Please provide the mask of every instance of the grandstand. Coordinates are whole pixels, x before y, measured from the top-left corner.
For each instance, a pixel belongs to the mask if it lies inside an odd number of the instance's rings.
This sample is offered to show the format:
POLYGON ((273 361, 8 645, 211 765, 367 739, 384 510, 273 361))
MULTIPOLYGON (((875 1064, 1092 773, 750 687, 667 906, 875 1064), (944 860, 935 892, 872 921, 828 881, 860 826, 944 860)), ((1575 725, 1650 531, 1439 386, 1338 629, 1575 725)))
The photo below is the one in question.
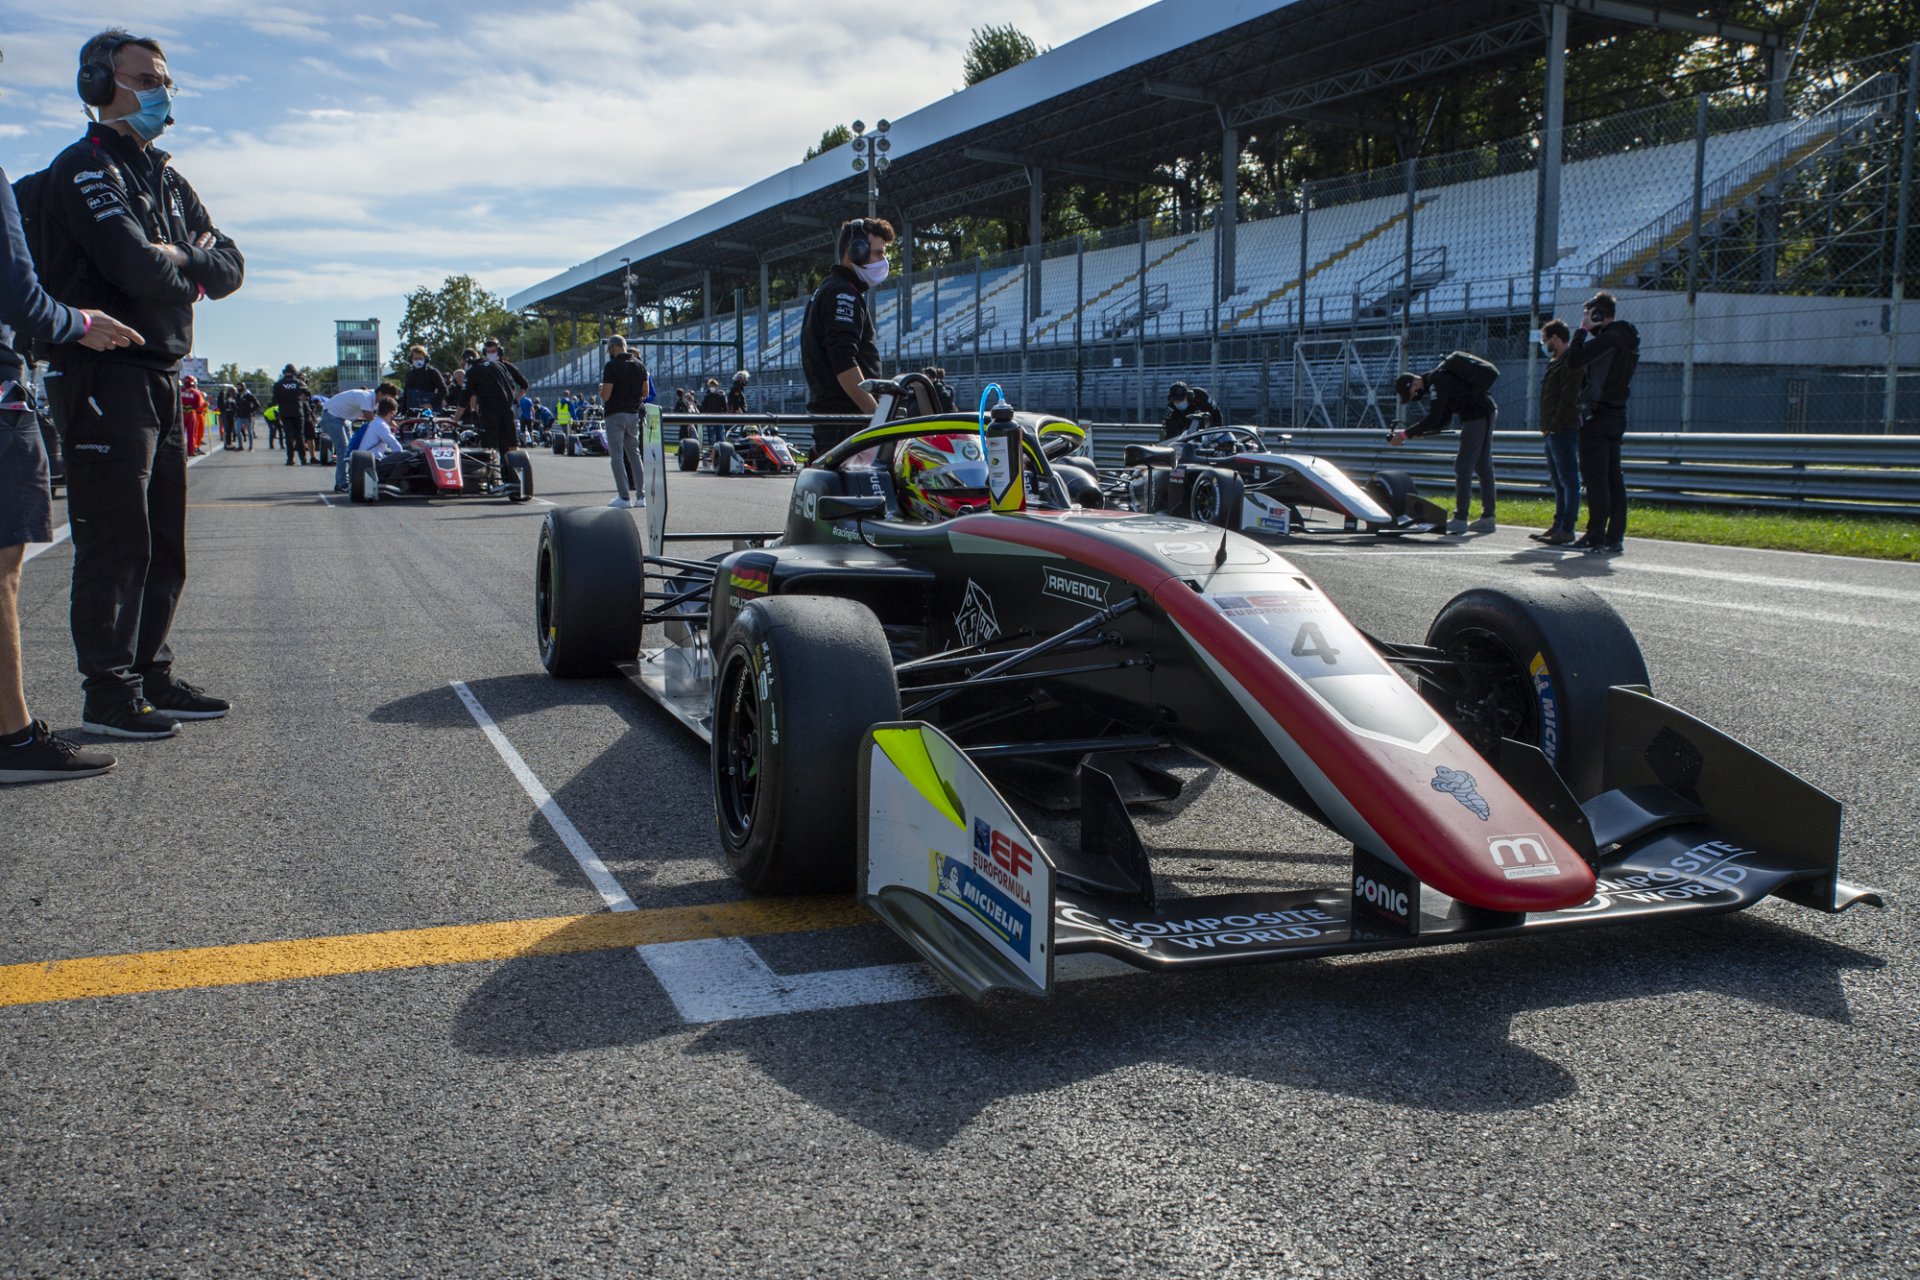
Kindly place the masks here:
MULTIPOLYGON (((1867 222, 1891 243, 1903 119, 1912 117, 1904 66, 1891 55, 1827 77, 1824 89, 1789 92, 1783 72, 1764 102, 1659 105, 1562 129, 1559 156, 1534 133, 1300 186, 1286 207, 1247 220, 1233 207, 1152 219, 986 259, 915 272, 910 257, 871 301, 888 367, 945 364, 963 386, 998 380, 1018 399, 1091 419, 1153 418, 1172 377, 1206 378, 1235 417, 1267 424, 1347 426, 1380 420, 1390 378, 1460 345, 1530 367, 1534 316, 1569 315, 1595 286, 1644 295, 1648 351, 1636 404, 1640 429, 1915 429, 1920 403, 1890 393, 1882 405, 1861 396, 1861 376, 1920 361, 1920 316, 1888 302, 1900 271, 1886 243, 1860 260, 1867 222), (1854 225, 1847 278, 1820 274, 1837 249, 1800 240, 1782 253, 1784 225, 1854 225), (1668 293, 1733 301, 1674 313, 1668 293), (1880 307, 1879 334, 1861 333, 1862 316, 1880 307), (1684 354, 1672 359, 1676 325, 1685 325, 1684 354)), ((1272 0, 1262 5, 1163 2, 899 121, 881 212, 903 227, 1023 195, 1035 206, 1047 173, 1111 176, 1123 150, 1170 160, 1228 121, 1225 144, 1264 111, 1314 118, 1314 88, 1401 87, 1475 63, 1521 76, 1544 44, 1572 51, 1629 23, 1668 24, 1748 45, 1773 65, 1781 39, 1657 4, 1460 4, 1442 32, 1396 6, 1341 0, 1272 0), (990 174, 994 157, 1021 159, 1016 180, 990 174), (1321 43, 1303 52, 1288 34, 1313 29, 1321 43), (1180 86, 1212 85, 1198 105, 1180 86)), ((844 148, 764 181, 513 298, 510 305, 558 315, 617 315, 628 262, 647 299, 698 293, 708 318, 639 337, 663 384, 730 370, 733 351, 665 346, 658 340, 736 341, 765 407, 798 412, 805 398, 797 350, 805 297, 744 305, 739 287, 766 299, 770 265, 804 256, 827 260, 828 230, 865 192, 844 148)), ((597 348, 526 362, 543 387, 587 385, 598 375, 597 348)), ((1510 378, 1508 425, 1519 425, 1528 383, 1510 378)), ((1565 85, 1548 54, 1547 97, 1565 85)))

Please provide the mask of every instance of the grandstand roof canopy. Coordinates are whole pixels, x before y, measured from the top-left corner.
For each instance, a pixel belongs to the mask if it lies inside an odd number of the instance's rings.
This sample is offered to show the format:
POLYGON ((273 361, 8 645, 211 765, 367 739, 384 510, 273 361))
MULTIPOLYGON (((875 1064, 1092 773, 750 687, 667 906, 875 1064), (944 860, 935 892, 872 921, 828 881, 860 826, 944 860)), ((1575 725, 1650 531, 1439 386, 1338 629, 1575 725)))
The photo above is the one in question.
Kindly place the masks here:
MULTIPOLYGON (((1157 186, 1153 167, 1192 152, 1196 139, 1217 140, 1224 125, 1243 129, 1282 119, 1364 128, 1367 99, 1476 69, 1531 63, 1543 50, 1548 28, 1539 0, 1451 0, 1445 4, 1409 5, 1403 0, 1163 0, 891 123, 891 166, 881 179, 881 216, 920 223, 998 203, 1027 188, 1028 165, 1062 177, 1157 186)), ((756 273, 760 263, 823 252, 829 228, 865 209, 866 177, 851 170, 851 144, 790 168, 511 297, 509 306, 567 314, 612 315, 623 307, 622 259, 630 259, 643 302, 697 288, 705 271, 734 276, 756 273)), ((1568 49, 1619 33, 1623 26, 1652 26, 1778 48, 1780 36, 1727 23, 1733 0, 1561 0, 1568 11, 1568 49)))

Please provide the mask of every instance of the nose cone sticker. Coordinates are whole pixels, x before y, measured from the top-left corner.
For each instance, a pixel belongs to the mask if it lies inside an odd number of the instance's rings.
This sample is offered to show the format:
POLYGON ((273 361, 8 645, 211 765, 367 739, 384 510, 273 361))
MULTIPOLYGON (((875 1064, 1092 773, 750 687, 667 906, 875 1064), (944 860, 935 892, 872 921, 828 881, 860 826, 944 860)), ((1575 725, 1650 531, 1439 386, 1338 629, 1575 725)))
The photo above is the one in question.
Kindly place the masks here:
POLYGON ((1475 780, 1470 773, 1442 765, 1437 767, 1435 776, 1430 785, 1436 791, 1451 794, 1462 804, 1484 821, 1490 819, 1490 807, 1483 797, 1479 794, 1475 780))

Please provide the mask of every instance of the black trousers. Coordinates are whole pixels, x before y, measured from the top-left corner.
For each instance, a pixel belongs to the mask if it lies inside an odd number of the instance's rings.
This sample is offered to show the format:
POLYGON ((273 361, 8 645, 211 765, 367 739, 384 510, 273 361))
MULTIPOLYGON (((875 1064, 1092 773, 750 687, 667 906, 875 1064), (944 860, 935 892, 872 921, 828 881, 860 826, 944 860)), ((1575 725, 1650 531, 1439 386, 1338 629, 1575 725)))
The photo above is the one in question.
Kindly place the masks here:
POLYGON ((89 706, 110 707, 137 698, 149 673, 166 674, 174 658, 167 641, 186 576, 186 457, 176 370, 162 371, 102 360, 56 367, 47 379, 50 407, 66 443, 68 500, 74 555, 70 617, 77 660, 89 706))
POLYGON ((1460 442, 1455 462, 1456 491, 1455 514, 1457 519, 1466 520, 1469 515, 1472 481, 1477 476, 1480 488, 1482 514, 1491 518, 1496 512, 1496 485, 1492 460, 1492 435, 1497 419, 1497 409, 1489 418, 1460 422, 1460 442))
POLYGON ((1585 484, 1589 509, 1586 537, 1592 542, 1607 545, 1623 542, 1627 519, 1627 501, 1621 459, 1626 420, 1625 409, 1606 406, 1595 406, 1590 416, 1582 422, 1580 440, 1580 471, 1585 484))
MULTIPOLYGON (((297 451, 303 462, 307 459, 312 447, 312 431, 303 416, 294 421, 282 423, 282 434, 285 442, 287 462, 292 462, 297 451)), ((283 419, 288 415, 282 414, 283 419)))

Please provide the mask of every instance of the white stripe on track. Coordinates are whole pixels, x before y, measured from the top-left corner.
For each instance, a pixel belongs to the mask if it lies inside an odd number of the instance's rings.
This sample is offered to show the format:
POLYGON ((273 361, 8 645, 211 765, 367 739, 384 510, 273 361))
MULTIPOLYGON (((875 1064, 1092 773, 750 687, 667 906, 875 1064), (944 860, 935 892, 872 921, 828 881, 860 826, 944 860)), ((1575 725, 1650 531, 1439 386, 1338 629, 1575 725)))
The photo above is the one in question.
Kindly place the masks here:
MULTIPOLYGON (((745 938, 725 937, 637 946, 634 950, 655 976, 685 1022, 699 1024, 906 1001, 953 994, 923 963, 905 963, 794 974, 776 974, 745 938)), ((613 911, 636 910, 636 905, 463 681, 449 682, 492 746, 613 911)), ((1091 956, 1066 958, 1055 967, 1059 981, 1098 977, 1135 970, 1091 956)))
MULTIPOLYGON (((71 523, 63 524, 53 531, 52 539, 47 542, 27 543, 23 560, 23 564, 50 550, 68 540, 71 535, 71 523)), ((186 464, 189 468, 218 452, 225 452, 225 446, 221 445, 197 457, 190 457, 186 464)))
POLYGON ((456 679, 451 686, 520 785, 572 855, 610 910, 629 911, 637 909, 634 902, 498 727, 466 684, 456 679))

